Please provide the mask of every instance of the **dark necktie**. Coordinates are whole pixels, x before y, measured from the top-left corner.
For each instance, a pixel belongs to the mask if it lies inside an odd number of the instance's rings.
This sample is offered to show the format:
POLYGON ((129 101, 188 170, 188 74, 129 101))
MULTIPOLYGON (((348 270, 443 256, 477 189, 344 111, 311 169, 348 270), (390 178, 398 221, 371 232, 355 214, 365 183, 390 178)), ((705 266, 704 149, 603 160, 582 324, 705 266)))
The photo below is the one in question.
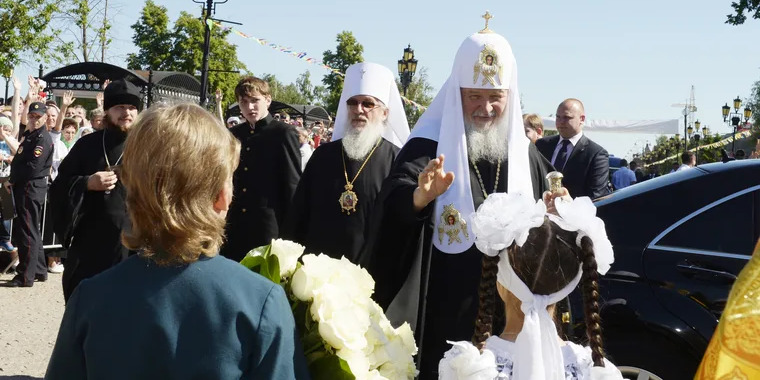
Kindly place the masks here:
POLYGON ((570 141, 565 139, 561 141, 561 146, 556 158, 554 165, 555 169, 559 171, 563 171, 567 158, 567 149, 570 141))

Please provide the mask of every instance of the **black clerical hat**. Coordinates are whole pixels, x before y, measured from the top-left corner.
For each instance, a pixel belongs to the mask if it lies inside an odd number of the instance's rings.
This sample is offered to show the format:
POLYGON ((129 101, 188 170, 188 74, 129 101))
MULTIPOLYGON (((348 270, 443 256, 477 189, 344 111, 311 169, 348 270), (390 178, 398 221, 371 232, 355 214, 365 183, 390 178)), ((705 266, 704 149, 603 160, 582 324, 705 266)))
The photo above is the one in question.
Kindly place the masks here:
POLYGON ((138 110, 142 110, 143 104, 140 89, 129 81, 123 80, 117 80, 110 83, 106 88, 104 92, 104 110, 107 110, 113 106, 123 104, 134 105, 138 110))

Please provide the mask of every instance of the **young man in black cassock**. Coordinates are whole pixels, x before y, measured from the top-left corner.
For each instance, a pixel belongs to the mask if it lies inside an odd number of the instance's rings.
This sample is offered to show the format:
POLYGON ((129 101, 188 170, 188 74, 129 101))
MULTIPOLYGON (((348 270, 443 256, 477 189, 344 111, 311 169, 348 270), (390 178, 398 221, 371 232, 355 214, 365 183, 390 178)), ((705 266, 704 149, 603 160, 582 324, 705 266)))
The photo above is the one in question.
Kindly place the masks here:
POLYGON ((130 82, 120 80, 109 83, 104 92, 104 128, 80 138, 59 166, 58 175, 51 188, 51 204, 55 206, 54 217, 55 232, 64 238, 64 246, 68 245, 67 259, 63 275, 63 290, 66 301, 81 281, 104 271, 126 259, 130 252, 121 244, 121 232, 130 225, 125 205, 126 192, 117 175, 127 134, 143 105, 139 88, 130 82))
POLYGON ((410 139, 399 153, 393 168, 378 197, 377 228, 360 260, 376 280, 376 299, 395 325, 406 320, 413 325, 419 348, 420 379, 437 379, 438 363, 450 346, 446 341, 469 341, 473 335, 479 300, 478 293, 483 255, 474 244, 470 216, 490 193, 497 192, 519 192, 533 195, 538 201, 547 187, 545 177, 552 168, 524 135, 514 58, 509 43, 501 36, 487 29, 466 38, 458 51, 451 76, 412 131, 410 139))
POLYGON ((320 145, 309 161, 298 185, 289 213, 283 237, 304 244, 308 253, 323 253, 335 258, 345 257, 355 263, 369 231, 369 223, 376 197, 383 181, 387 176, 399 150, 409 133, 409 128, 393 74, 389 69, 375 63, 359 63, 348 67, 336 118, 336 127, 332 142, 320 145))
POLYGON ((223 256, 239 262, 250 250, 259 246, 270 244, 272 239, 278 238, 290 203, 301 175, 301 158, 299 138, 295 127, 275 120, 269 113, 268 108, 272 100, 267 82, 255 77, 247 77, 240 80, 235 89, 235 93, 242 115, 247 121, 230 128, 231 133, 241 142, 241 153, 239 165, 234 173, 233 179, 234 191, 233 201, 227 216, 226 241, 220 252, 223 256))
POLYGON ((42 219, 42 208, 48 187, 47 182, 51 167, 54 148, 52 138, 45 127, 46 113, 46 107, 43 103, 35 102, 30 105, 28 116, 28 126, 22 137, 11 165, 11 172, 9 180, 5 185, 13 194, 17 216, 14 218, 13 239, 17 245, 19 262, 17 269, 18 274, 10 281, 3 285, 7 287, 32 287, 35 281, 47 281, 47 264, 44 253, 42 238, 39 227, 42 219))

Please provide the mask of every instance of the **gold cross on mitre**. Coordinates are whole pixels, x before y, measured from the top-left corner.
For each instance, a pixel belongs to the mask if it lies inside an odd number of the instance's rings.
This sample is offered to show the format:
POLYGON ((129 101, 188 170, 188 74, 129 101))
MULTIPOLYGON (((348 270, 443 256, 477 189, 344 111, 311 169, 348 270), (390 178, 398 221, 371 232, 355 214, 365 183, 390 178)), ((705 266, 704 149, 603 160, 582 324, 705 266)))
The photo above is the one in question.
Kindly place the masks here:
POLYGON ((485 14, 481 16, 481 17, 485 19, 485 28, 478 32, 481 33, 493 33, 493 31, 488 28, 489 20, 493 17, 488 10, 487 10, 485 14))

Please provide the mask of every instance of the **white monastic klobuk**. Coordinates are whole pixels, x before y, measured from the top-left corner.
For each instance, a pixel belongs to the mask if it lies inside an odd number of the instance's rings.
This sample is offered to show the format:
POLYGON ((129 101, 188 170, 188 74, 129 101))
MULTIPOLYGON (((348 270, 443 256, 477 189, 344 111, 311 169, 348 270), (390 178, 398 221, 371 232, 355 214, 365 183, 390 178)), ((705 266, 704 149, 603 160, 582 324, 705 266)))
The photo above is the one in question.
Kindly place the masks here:
POLYGON ((345 102, 353 96, 362 95, 372 96, 383 102, 388 109, 388 127, 383 132, 382 137, 389 142, 398 147, 402 147, 409 135, 409 126, 393 73, 388 68, 374 63, 365 62, 352 65, 347 69, 343 89, 338 107, 333 134, 333 141, 340 139, 345 135, 348 118, 348 108, 345 102))

